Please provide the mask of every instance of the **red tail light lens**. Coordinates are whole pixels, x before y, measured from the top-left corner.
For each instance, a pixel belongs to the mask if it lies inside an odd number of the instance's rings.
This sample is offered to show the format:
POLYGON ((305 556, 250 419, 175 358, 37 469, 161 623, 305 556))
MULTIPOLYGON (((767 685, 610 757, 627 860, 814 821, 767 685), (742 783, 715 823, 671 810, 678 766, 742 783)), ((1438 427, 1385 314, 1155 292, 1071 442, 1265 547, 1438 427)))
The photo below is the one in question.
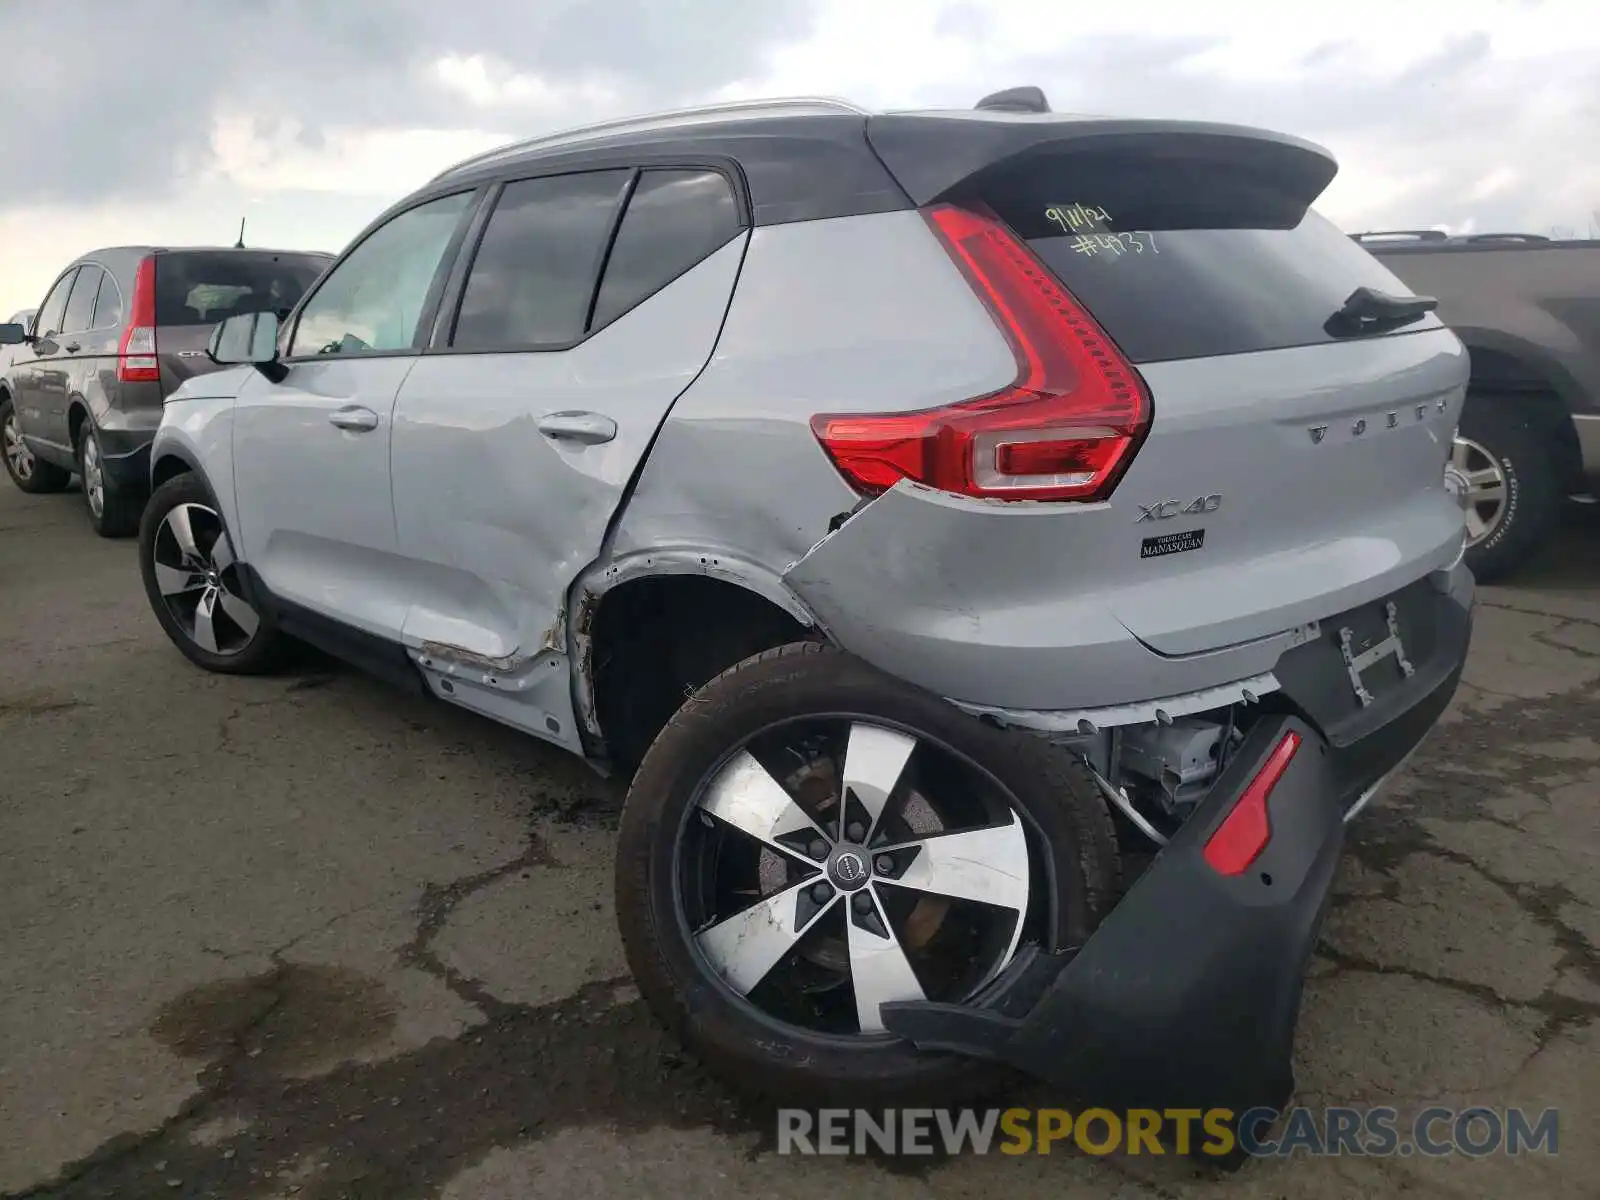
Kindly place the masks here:
POLYGON ((121 336, 118 351, 117 379, 124 382, 160 382, 160 366, 157 354, 155 304, 155 256, 146 256, 137 267, 128 323, 121 336))
POLYGON ((1012 385, 991 394, 938 409, 881 415, 825 414, 812 418, 812 429, 839 471, 862 494, 878 494, 903 479, 972 497, 1049 501, 1097 501, 1108 496, 1128 466, 1150 423, 1150 399, 1138 374, 1094 320, 1019 237, 990 213, 941 204, 925 212, 926 219, 1012 346, 1019 372, 1012 385))
POLYGON ((1301 737, 1293 731, 1285 734, 1229 813, 1208 839, 1203 852, 1205 861, 1222 876, 1236 876, 1243 873, 1263 852, 1271 838, 1271 829, 1267 805, 1269 798, 1301 745, 1301 737))

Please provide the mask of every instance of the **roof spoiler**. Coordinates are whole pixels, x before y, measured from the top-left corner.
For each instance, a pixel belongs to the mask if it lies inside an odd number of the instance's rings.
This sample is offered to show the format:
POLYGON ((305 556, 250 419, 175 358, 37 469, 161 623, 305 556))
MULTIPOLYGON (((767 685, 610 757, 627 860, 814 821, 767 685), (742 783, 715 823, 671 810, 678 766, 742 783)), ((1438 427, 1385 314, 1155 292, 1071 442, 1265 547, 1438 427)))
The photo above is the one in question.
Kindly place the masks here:
POLYGON ((1200 122, 1060 116, 1050 120, 1016 121, 982 119, 985 112, 1048 112, 1047 108, 1020 108, 1026 91, 1043 104, 1044 96, 1037 88, 1020 88, 986 97, 972 113, 893 113, 868 116, 866 126, 869 143, 915 205, 921 206, 958 195, 989 173, 1070 153, 1089 152, 1163 158, 1225 172, 1242 171, 1270 178, 1275 189, 1308 208, 1337 173, 1337 163, 1329 151, 1306 140, 1250 127, 1200 122))

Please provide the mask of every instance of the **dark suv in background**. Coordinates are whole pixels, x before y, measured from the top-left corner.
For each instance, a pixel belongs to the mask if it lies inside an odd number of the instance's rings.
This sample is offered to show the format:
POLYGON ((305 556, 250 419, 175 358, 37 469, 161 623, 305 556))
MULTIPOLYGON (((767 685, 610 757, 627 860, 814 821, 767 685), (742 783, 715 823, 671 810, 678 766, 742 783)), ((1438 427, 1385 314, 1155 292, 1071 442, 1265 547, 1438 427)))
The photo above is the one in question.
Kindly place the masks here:
POLYGON ((231 315, 270 311, 286 315, 331 260, 330 254, 234 248, 116 247, 94 251, 73 262, 58 276, 29 325, 0 325, 0 343, 17 347, 0 376, 0 425, 5 433, 7 473, 23 492, 38 493, 64 490, 75 472, 81 479, 90 522, 103 537, 127 536, 135 532, 148 490, 149 444, 160 421, 165 397, 192 375, 216 368, 205 352, 213 327, 231 315))

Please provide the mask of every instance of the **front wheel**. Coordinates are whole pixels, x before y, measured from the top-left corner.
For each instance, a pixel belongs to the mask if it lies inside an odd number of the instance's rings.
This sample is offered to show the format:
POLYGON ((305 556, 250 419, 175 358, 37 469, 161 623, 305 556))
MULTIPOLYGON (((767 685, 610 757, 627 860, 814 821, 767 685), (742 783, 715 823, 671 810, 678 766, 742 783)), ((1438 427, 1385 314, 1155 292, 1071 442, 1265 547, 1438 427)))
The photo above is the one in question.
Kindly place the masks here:
POLYGON ((881 1005, 911 999, 1000 1007, 1027 972, 1005 972, 1026 946, 1054 950, 1083 943, 1113 900, 1118 862, 1108 813, 1077 760, 1025 735, 1008 735, 829 646, 800 642, 747 659, 696 691, 656 740, 636 774, 623 811, 617 861, 617 910, 630 967, 655 1015, 727 1083, 748 1094, 793 1103, 953 1103, 981 1096, 1006 1080, 1007 1072, 959 1056, 921 1051, 885 1031, 881 1005))
POLYGON ((140 524, 139 551, 142 577, 149 602, 164 631, 186 658, 209 671, 227 674, 255 674, 271 669, 277 663, 283 638, 246 597, 235 554, 218 506, 198 477, 186 473, 171 479, 155 491, 146 507, 140 524))

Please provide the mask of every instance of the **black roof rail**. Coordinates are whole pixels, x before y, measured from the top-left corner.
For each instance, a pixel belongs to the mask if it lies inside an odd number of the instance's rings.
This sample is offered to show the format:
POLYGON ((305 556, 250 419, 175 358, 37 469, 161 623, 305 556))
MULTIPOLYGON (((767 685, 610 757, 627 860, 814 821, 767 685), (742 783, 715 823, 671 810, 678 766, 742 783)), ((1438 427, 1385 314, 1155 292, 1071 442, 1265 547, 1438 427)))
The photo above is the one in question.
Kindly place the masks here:
POLYGON ((1020 86, 993 93, 981 99, 975 106, 975 110, 1028 113, 1048 113, 1052 111, 1041 88, 1034 86, 1020 86))

